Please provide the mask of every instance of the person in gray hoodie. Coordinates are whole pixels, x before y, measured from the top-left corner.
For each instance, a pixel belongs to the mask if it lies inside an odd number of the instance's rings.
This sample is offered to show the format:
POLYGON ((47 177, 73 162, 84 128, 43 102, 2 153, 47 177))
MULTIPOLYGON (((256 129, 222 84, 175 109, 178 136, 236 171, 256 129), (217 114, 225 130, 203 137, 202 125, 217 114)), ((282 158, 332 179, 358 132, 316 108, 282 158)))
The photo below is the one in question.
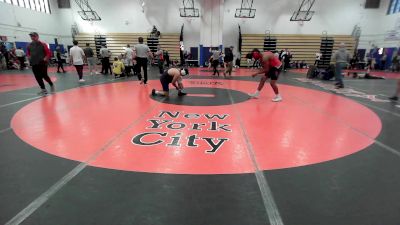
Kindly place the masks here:
POLYGON ((336 88, 344 88, 342 71, 347 65, 349 62, 351 58, 350 54, 349 53, 346 49, 345 47, 345 43, 341 43, 339 49, 333 54, 332 59, 335 63, 335 69, 336 85, 335 83, 336 88))

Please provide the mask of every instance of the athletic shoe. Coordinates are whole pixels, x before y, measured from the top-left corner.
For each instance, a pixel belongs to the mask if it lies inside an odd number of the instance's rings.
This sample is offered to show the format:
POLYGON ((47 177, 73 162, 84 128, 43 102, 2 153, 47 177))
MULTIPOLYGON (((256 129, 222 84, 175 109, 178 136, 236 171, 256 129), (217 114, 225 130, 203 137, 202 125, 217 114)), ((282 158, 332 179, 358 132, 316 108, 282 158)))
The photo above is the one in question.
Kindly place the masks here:
POLYGON ((52 85, 50 87, 50 92, 54 93, 55 91, 55 87, 56 86, 52 85))
POLYGON ((178 96, 183 96, 187 95, 187 93, 181 92, 182 91, 178 92, 178 96))
POLYGON ((259 97, 259 93, 252 93, 254 94, 249 94, 250 98, 258 98, 259 97))
POLYGON ((41 89, 41 91, 36 94, 40 95, 47 95, 48 93, 46 89, 41 89))
POLYGON ((80 79, 79 82, 82 83, 86 81, 84 79, 80 79))
POLYGON ((152 94, 151 92, 152 96, 156 96, 156 90, 154 89, 152 89, 152 94))
POLYGON ((393 101, 398 101, 398 96, 394 96, 392 97, 388 98, 393 101))
POLYGON ((272 100, 274 102, 278 102, 282 101, 282 97, 280 95, 276 95, 272 100))
POLYGON ((344 85, 337 85, 336 84, 335 89, 340 89, 344 88, 344 85))
POLYGON ((144 80, 142 80, 141 79, 140 84, 143 84, 144 82, 144 80))

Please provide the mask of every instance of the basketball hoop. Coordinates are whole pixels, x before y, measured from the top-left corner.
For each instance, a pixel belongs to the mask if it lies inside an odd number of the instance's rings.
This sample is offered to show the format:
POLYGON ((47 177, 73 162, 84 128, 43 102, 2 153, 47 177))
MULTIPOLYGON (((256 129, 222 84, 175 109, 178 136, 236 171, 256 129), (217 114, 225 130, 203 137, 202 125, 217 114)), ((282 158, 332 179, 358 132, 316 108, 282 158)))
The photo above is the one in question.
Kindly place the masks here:
POLYGON ((295 11, 292 16, 290 20, 291 21, 310 21, 315 12, 313 11, 295 11))

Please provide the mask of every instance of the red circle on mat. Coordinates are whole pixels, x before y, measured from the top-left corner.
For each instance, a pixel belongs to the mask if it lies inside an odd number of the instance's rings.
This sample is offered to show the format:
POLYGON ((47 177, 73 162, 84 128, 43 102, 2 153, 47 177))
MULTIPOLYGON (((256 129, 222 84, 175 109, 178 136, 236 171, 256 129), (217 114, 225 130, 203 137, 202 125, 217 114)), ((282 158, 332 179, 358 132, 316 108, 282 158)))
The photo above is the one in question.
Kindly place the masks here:
MULTIPOLYGON (((29 104, 16 113, 12 120, 12 128, 21 139, 40 150, 63 158, 88 162, 90 166, 130 171, 182 174, 230 174, 255 172, 249 151, 255 156, 259 168, 266 170, 295 167, 313 164, 335 159, 360 151, 370 145, 381 130, 381 122, 377 115, 367 108, 349 99, 328 93, 287 85, 279 85, 284 101, 274 104, 270 100, 274 95, 267 85, 258 99, 250 100, 238 104, 222 106, 187 106, 164 104, 153 100, 148 96, 152 88, 161 88, 159 81, 150 81, 148 86, 139 85, 138 82, 124 82, 92 86, 68 91, 43 98, 29 104)), ((238 90, 246 93, 254 91, 258 83, 246 81, 223 80, 222 83, 205 86, 238 90)), ((196 82, 184 81, 187 87, 197 87, 196 82)), ((173 93, 170 98, 176 97, 173 93)))

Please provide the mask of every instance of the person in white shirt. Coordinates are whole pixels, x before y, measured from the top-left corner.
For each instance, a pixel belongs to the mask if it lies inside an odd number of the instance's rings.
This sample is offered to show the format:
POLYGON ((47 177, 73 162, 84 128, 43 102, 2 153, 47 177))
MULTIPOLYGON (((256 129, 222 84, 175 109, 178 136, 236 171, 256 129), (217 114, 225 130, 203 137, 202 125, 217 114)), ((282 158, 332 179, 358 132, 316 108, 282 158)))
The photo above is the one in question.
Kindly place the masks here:
POLYGON ((75 67, 79 76, 79 82, 85 82, 85 80, 83 78, 83 66, 86 60, 86 57, 84 52, 83 49, 78 46, 78 41, 74 40, 73 42, 74 46, 70 49, 70 64, 73 64, 75 67))
POLYGON ((316 59, 314 65, 318 66, 319 63, 321 59, 322 55, 322 53, 321 52, 317 52, 316 55, 316 59))
POLYGON ((127 48, 126 46, 124 55, 125 61, 125 70, 126 76, 129 76, 133 67, 133 54, 134 54, 133 50, 129 44, 127 44, 127 48))
POLYGON ((15 54, 20 63, 20 70, 23 70, 25 67, 25 53, 22 49, 21 47, 17 47, 19 48, 15 50, 15 54))
POLYGON ((105 75, 109 74, 108 73, 109 70, 111 75, 112 73, 112 71, 110 63, 110 59, 111 53, 107 48, 105 44, 103 44, 100 50, 100 55, 102 59, 102 68, 101 73, 105 75))

